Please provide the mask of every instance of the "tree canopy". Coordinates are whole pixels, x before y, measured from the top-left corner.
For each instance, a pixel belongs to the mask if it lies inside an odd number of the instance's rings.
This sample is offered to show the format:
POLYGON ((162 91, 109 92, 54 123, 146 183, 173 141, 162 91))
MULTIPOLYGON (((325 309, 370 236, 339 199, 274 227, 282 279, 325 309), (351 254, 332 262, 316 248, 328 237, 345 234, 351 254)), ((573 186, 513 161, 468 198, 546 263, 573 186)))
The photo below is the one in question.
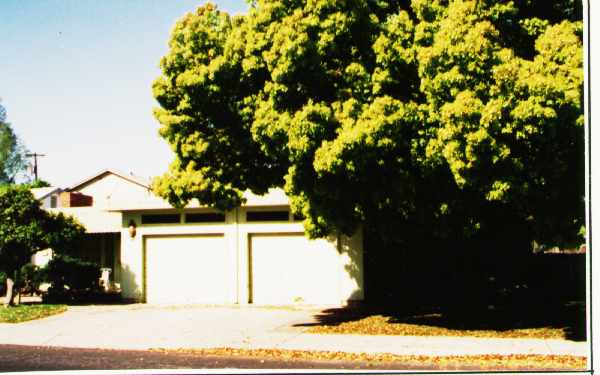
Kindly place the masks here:
POLYGON ((26 169, 27 163, 25 156, 26 152, 25 148, 14 132, 10 124, 6 122, 6 110, 0 103, 0 184, 7 184, 14 183, 17 176, 26 169))
POLYGON ((48 181, 41 179, 39 179, 35 180, 35 179, 29 183, 25 184, 31 188, 36 188, 51 187, 51 185, 48 181))
POLYGON ((71 217, 67 217, 60 213, 51 213, 41 209, 39 201, 35 199, 29 188, 25 186, 6 185, 0 187, 0 271, 5 272, 10 279, 22 266, 28 263, 35 252, 47 248, 51 248, 58 254, 71 252, 85 232, 85 228, 71 217))
POLYGON ((169 53, 161 59, 162 74, 154 83, 152 92, 160 105, 154 112, 161 125, 160 134, 171 146, 176 156, 168 172, 153 183, 155 191, 178 207, 194 199, 223 210, 242 204, 245 189, 260 194, 272 187, 282 187, 290 198, 293 212, 303 215, 306 233, 315 238, 336 231, 351 233, 362 224, 391 242, 434 237, 442 240, 505 241, 564 243, 577 240, 584 221, 583 61, 581 3, 574 0, 536 1, 446 0, 350 1, 326 0, 292 1, 257 0, 246 15, 231 16, 209 3, 184 16, 172 30, 169 53))

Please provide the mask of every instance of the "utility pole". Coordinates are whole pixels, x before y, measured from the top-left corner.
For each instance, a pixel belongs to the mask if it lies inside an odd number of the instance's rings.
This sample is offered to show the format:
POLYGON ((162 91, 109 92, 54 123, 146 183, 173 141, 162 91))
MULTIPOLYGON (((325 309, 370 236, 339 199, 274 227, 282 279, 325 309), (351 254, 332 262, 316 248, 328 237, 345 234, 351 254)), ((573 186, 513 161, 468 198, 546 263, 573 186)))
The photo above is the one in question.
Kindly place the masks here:
POLYGON ((38 179, 38 173, 37 158, 39 157, 43 157, 46 155, 44 154, 33 153, 30 153, 26 154, 26 157, 33 157, 34 159, 34 165, 33 170, 36 182, 38 179))

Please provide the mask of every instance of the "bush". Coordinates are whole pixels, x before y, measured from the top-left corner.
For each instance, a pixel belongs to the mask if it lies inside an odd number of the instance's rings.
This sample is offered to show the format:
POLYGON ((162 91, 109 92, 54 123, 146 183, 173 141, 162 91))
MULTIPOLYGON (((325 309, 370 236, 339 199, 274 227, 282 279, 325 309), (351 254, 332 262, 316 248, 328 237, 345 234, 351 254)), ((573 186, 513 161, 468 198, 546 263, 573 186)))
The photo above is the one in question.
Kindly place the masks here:
POLYGON ((0 296, 4 296, 6 293, 6 276, 5 272, 1 271, 0 272, 0 296))
POLYGON ((30 263, 21 267, 19 285, 22 293, 32 295, 38 292, 40 284, 44 282, 44 276, 39 267, 30 263))
POLYGON ((100 267, 94 263, 71 257, 58 255, 53 258, 41 271, 43 275, 42 279, 51 284, 47 294, 44 296, 44 300, 50 302, 64 302, 77 301, 81 299, 86 299, 88 295, 96 294, 99 288, 98 281, 100 274, 100 267))

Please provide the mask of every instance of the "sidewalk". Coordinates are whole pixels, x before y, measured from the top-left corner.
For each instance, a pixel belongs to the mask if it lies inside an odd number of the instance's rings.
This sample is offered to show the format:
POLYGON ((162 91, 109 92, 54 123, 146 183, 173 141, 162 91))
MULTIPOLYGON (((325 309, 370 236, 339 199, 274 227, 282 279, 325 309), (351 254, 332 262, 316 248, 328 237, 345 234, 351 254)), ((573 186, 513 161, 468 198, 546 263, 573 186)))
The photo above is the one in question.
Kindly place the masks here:
MULTIPOLYGON (((494 354, 504 355, 519 354, 562 355, 588 356, 588 347, 586 343, 559 340, 521 339, 497 339, 454 337, 395 336, 332 335, 301 334, 281 343, 275 348, 286 349, 307 350, 336 351, 373 354, 380 353, 386 353, 402 355, 447 356, 494 354)), ((260 343, 254 343, 254 348, 259 347, 260 343)))

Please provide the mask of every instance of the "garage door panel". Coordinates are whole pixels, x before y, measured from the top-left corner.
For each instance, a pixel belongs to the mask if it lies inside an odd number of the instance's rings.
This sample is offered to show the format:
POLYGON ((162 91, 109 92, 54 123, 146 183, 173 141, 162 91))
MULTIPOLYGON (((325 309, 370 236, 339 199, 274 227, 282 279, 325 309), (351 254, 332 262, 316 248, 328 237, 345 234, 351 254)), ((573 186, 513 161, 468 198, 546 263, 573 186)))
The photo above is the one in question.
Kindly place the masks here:
POLYGON ((146 299, 148 303, 185 303, 189 304, 200 303, 234 303, 234 261, 222 235, 196 235, 194 236, 176 236, 150 237, 146 239, 146 277, 145 281, 146 299))
POLYGON ((250 240, 251 272, 250 278, 251 298, 252 302, 258 304, 272 304, 315 303, 339 303, 339 258, 335 246, 325 240, 309 240, 300 234, 251 235, 250 240))

